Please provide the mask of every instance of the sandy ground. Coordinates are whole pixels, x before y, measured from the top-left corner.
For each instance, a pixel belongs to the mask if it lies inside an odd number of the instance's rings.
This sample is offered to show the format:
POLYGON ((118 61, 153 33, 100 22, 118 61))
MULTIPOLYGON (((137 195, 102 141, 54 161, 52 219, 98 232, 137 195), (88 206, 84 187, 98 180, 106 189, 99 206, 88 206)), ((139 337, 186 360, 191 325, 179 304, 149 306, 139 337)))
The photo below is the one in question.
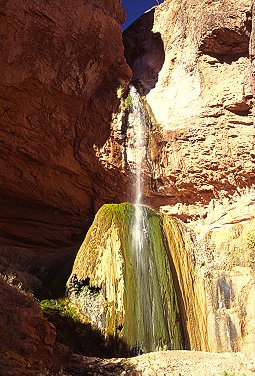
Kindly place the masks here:
POLYGON ((137 357, 125 359, 108 359, 90 358, 78 355, 72 355, 68 368, 68 375, 91 375, 95 376, 100 375, 145 376, 217 376, 244 376, 255 375, 255 354, 231 353, 209 353, 194 351, 166 351, 162 352, 156 352, 142 355, 137 357))

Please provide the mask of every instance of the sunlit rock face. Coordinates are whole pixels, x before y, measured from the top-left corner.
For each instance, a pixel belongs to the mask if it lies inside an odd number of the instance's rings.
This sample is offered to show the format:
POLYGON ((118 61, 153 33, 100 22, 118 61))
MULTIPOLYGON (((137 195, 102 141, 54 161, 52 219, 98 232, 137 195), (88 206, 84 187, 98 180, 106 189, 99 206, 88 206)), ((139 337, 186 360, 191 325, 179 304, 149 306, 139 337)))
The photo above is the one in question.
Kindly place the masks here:
MULTIPOLYGON (((252 352, 255 334, 253 293, 254 287, 253 243, 255 210, 254 163, 254 28, 252 4, 251 0, 239 1, 167 1, 148 12, 126 30, 124 36, 127 60, 133 71, 133 83, 142 95, 147 114, 147 143, 148 151, 142 167, 141 177, 143 181, 142 201, 166 214, 164 224, 175 272, 176 288, 187 348, 208 351, 245 351, 252 352), (179 223, 168 218, 168 213, 185 221, 194 232, 190 232, 179 223)), ((114 119, 110 138, 98 152, 99 159, 106 169, 118 168, 131 177, 129 186, 123 185, 123 191, 132 188, 132 178, 135 174, 136 167, 130 163, 127 167, 125 157, 131 156, 134 143, 132 136, 132 106, 121 106, 120 111, 114 119)))
POLYGON ((81 227, 90 222, 94 211, 93 205, 95 198, 100 199, 100 190, 104 181, 104 198, 112 193, 107 187, 111 178, 102 177, 102 168, 97 162, 93 145, 102 145, 109 135, 111 115, 117 104, 116 89, 119 84, 129 81, 131 73, 124 57, 120 23, 126 18, 120 1, 55 1, 54 4, 31 0, 25 1, 3 1, 0 6, 1 21, 0 86, 1 96, 0 100, 1 148, 1 216, 4 230, 0 240, 2 244, 55 248, 64 245, 72 245, 82 232, 81 227), (41 226, 43 232, 38 236, 37 226, 41 226))
MULTIPOLYGON (((144 97, 153 124, 150 143, 151 169, 144 169, 144 176, 147 183, 144 193, 147 203, 156 208, 185 220, 207 218, 218 203, 224 206, 224 210, 230 211, 232 205, 241 197, 246 198, 251 192, 253 197, 249 212, 254 212, 254 185, 253 178, 255 170, 254 145, 254 32, 252 28, 252 0, 238 1, 180 1, 166 0, 163 4, 150 10, 124 32, 124 42, 127 60, 133 71, 133 81, 144 97)), ((119 118, 113 124, 113 140, 111 146, 102 151, 105 159, 112 165, 117 165, 116 159, 123 141, 118 140, 119 118)))
POLYGON ((67 285, 68 294, 73 302, 79 306, 80 311, 93 326, 104 334, 107 340, 116 342, 116 354, 133 355, 140 353, 166 349, 183 349, 184 340, 180 313, 172 275, 168 247, 162 231, 162 218, 149 208, 141 206, 143 222, 143 228, 139 236, 134 230, 135 216, 135 206, 126 203, 117 205, 104 205, 99 211, 77 255, 72 272, 67 285))
POLYGON ((179 221, 164 214, 163 227, 167 238, 175 272, 176 289, 185 332, 189 348, 199 350, 214 352, 231 351, 236 352, 240 351, 253 353, 255 336, 254 313, 254 261, 255 253, 254 220, 233 226, 227 230, 224 228, 220 230, 207 233, 206 237, 198 236, 185 225, 179 221))

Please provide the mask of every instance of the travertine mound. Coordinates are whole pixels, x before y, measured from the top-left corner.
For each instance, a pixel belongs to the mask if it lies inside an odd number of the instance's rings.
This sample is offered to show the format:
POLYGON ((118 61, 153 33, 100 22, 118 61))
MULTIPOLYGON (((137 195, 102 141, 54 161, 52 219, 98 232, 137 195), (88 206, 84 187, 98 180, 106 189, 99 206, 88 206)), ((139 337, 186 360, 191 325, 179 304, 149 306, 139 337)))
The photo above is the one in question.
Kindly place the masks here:
POLYGON ((165 349, 186 349, 215 352, 254 352, 255 332, 254 318, 255 306, 254 298, 255 290, 254 276, 255 250, 254 220, 233 226, 227 232, 224 228, 220 231, 207 233, 203 236, 197 234, 179 220, 166 214, 159 215, 150 209, 144 207, 142 218, 143 224, 142 246, 138 254, 134 238, 137 228, 133 228, 134 209, 132 205, 126 203, 115 205, 104 205, 99 211, 77 255, 67 287, 68 294, 72 302, 77 305, 87 321, 102 332, 105 338, 116 338, 116 354, 121 355, 128 349, 131 355, 137 347, 143 352, 154 351, 158 348, 165 349))
POLYGON ((106 340, 115 342, 115 356, 124 356, 166 349, 183 349, 184 343, 181 318, 182 313, 179 309, 174 284, 174 278, 172 273, 168 247, 163 230, 161 216, 149 208, 140 205, 142 220, 141 232, 135 226, 138 207, 128 203, 104 205, 98 212, 76 257, 71 275, 67 284, 67 292, 70 299, 79 309, 85 320, 104 335, 106 340))

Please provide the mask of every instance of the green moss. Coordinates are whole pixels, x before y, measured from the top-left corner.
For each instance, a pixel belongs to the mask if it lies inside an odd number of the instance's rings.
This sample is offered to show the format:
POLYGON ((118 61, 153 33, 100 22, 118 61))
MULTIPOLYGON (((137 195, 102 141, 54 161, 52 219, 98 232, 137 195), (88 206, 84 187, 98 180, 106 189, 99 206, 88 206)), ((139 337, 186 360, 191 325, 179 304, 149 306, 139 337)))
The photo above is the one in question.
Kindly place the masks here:
POLYGON ((127 111, 131 108, 132 102, 132 100, 130 94, 128 94, 128 96, 124 98, 121 98, 120 103, 120 108, 122 112, 126 112, 127 111))
POLYGON ((41 310, 48 316, 59 314, 62 316, 71 318, 74 320, 79 320, 79 316, 77 310, 73 307, 72 307, 70 302, 68 298, 64 297, 66 298, 55 299, 57 300, 52 299, 48 300, 42 300, 40 303, 41 310))
POLYGON ((117 97, 120 101, 120 110, 124 113, 129 110, 132 104, 132 100, 129 92, 126 86, 120 85, 117 89, 116 96, 117 94, 117 97))

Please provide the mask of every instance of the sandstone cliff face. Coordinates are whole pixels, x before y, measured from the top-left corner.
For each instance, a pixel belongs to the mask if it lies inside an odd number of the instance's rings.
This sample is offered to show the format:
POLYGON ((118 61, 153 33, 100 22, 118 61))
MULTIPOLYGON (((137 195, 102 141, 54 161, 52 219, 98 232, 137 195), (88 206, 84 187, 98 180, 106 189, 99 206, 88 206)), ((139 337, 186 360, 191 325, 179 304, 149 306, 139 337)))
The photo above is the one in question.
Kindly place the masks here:
MULTIPOLYGON (((0 243, 5 247, 4 252, 11 254, 17 251, 23 257, 39 250, 61 249, 73 247, 84 233, 91 221, 94 214, 94 202, 103 196, 105 200, 114 201, 114 195, 108 185, 111 181, 111 176, 106 177, 102 175, 102 167, 98 164, 93 147, 103 144, 108 137, 111 114, 117 105, 116 89, 119 84, 128 81, 131 74, 124 58, 120 24, 125 16, 119 0, 102 1, 98 0, 85 2, 80 0, 69 2, 57 1, 53 4, 39 1, 11 1, 1 2, 0 9, 1 22, 0 27, 1 42, 0 49, 0 94, 1 156, 0 166, 1 176, 0 190, 1 194, 1 230, 0 243)), ((41 252, 38 256, 38 264, 41 264, 40 257, 44 257, 41 252)))
MULTIPOLYGON (((175 1, 167 0, 162 4, 149 11, 125 31, 124 38, 127 60, 133 71, 133 81, 144 97, 153 125, 151 133, 150 148, 152 171, 144 170, 144 178, 147 183, 144 194, 144 201, 165 212, 173 214, 185 220, 204 218, 214 215, 220 217, 231 210, 233 222, 254 217, 254 185, 253 178, 255 170, 254 144, 254 29, 252 30, 252 0, 238 1, 175 1), (249 201, 249 216, 244 204, 243 217, 232 208, 237 202, 239 207, 242 199, 249 201), (153 181, 153 191, 149 185, 149 174, 153 181), (219 210, 215 212, 216 205, 219 210)), ((113 125, 112 143, 103 153, 110 154, 108 160, 115 166, 119 142, 118 138, 119 118, 113 125)), ((212 216, 206 223, 211 223, 212 216)))

